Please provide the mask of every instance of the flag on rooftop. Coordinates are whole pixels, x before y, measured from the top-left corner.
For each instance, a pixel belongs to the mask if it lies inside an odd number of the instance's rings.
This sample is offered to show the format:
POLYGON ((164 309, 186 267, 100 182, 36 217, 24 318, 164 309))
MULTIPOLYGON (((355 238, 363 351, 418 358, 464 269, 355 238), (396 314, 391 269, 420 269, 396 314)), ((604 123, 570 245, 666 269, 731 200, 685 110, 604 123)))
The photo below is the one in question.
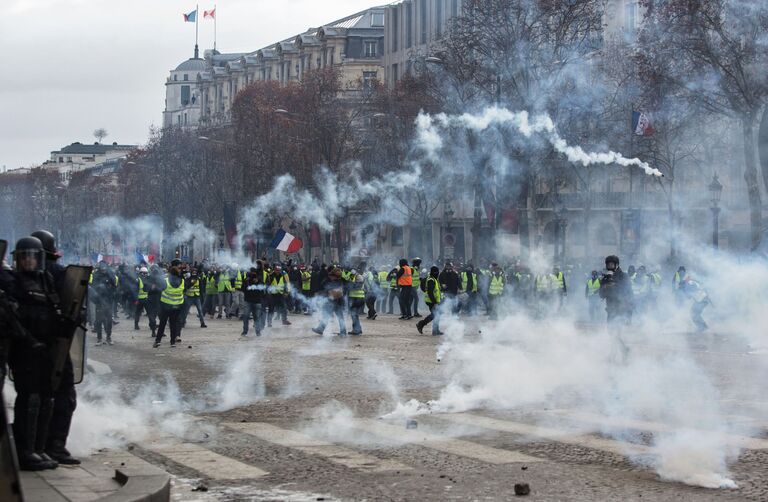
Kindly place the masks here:
POLYGON ((186 22, 196 22, 197 10, 197 9, 194 10, 187 14, 183 14, 185 23, 186 22))

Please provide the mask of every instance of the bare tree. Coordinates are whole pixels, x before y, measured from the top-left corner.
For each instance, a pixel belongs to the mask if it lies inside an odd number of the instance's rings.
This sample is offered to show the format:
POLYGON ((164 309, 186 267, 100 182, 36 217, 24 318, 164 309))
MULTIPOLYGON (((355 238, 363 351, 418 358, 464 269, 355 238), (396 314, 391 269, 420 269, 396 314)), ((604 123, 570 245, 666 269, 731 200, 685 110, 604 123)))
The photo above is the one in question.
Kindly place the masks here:
POLYGON ((94 130, 93 135, 97 140, 100 144, 102 142, 104 138, 108 136, 108 132, 105 128, 101 127, 94 130))
MULTIPOLYGON (((745 164, 744 174, 750 205, 751 239, 753 250, 758 247, 762 238, 762 205, 758 169, 756 134, 768 97, 768 74, 764 71, 768 62, 768 45, 764 35, 768 28, 768 3, 737 0, 642 0, 647 10, 641 41, 648 64, 655 68, 659 78, 683 91, 690 102, 707 110, 739 120, 742 127, 745 164)), ((763 173, 763 182, 768 188, 768 168, 763 173)))

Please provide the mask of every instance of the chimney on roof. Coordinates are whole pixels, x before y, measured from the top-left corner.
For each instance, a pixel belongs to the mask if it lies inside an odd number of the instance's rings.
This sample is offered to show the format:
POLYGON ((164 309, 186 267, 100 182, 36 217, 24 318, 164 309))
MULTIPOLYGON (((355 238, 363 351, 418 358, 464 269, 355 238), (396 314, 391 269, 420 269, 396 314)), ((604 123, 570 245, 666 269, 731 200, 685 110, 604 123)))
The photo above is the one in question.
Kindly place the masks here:
POLYGON ((199 51, 198 44, 195 44, 194 51, 194 59, 198 59, 199 57, 199 51))
POLYGON ((119 144, 116 142, 117 141, 113 142, 113 144, 111 145, 116 146, 119 144))

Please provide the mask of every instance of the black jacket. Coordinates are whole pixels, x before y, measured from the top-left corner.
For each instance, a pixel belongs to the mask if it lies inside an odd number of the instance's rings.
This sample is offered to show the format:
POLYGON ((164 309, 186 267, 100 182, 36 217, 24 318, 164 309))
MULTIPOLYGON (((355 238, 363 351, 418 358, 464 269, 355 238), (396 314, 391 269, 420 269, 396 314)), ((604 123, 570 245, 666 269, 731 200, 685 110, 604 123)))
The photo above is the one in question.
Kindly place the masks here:
POLYGON ((441 286, 441 289, 446 292, 454 295, 458 294, 460 283, 460 278, 458 274, 455 270, 443 270, 439 275, 438 280, 441 286))

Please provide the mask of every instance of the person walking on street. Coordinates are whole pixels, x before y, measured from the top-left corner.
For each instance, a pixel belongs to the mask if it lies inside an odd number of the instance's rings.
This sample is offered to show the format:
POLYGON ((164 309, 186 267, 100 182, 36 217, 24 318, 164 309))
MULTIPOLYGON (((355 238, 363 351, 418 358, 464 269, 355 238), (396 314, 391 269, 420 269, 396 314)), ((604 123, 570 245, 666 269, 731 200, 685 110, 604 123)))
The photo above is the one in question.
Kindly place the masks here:
POLYGON ((423 333, 423 328, 432 321, 432 335, 435 336, 443 335, 439 328, 440 308, 443 300, 439 278, 440 272, 437 266, 431 267, 429 276, 426 280, 425 291, 425 301, 431 313, 425 318, 417 323, 417 329, 420 334, 423 333))
POLYGON ((413 280, 411 292, 412 296, 412 314, 414 318, 419 318, 423 317, 419 313, 418 309, 420 301, 421 275, 421 267, 422 259, 417 257, 412 260, 412 276, 413 280))
POLYGON ((243 283, 243 289, 245 305, 242 318, 243 322, 243 328, 241 336, 246 337, 249 331, 250 318, 253 317, 254 330, 257 336, 261 336, 263 323, 261 318, 264 314, 262 308, 262 301, 266 293, 266 286, 265 282, 266 274, 259 260, 256 267, 251 268, 243 283))
POLYGON ((413 281, 412 270, 406 259, 401 259, 399 262, 399 267, 397 271, 397 284, 399 291, 399 299, 401 314, 400 320, 409 320, 413 318, 411 311, 412 303, 412 289, 413 281))
POLYGON ((348 294, 350 316, 352 321, 352 328, 351 335, 362 335, 362 327, 360 321, 360 316, 363 312, 365 304, 365 278, 354 269, 352 269, 349 276, 350 280, 348 294))
POLYGON ((283 273, 282 266, 275 263, 272 274, 268 277, 268 291, 270 295, 270 299, 271 309, 269 315, 269 325, 271 326, 272 317, 275 313, 280 316, 283 325, 291 325, 287 317, 287 309, 286 298, 290 293, 290 283, 287 274, 283 273))
POLYGON ((165 327, 170 324, 170 346, 175 349, 177 340, 181 337, 181 315, 183 310, 185 290, 185 285, 179 267, 172 265, 169 275, 165 280, 165 286, 161 292, 161 306, 159 323, 157 333, 153 347, 158 348, 164 335, 165 327))
POLYGON ((589 317, 591 322, 597 322, 600 303, 600 298, 599 294, 600 288, 600 280, 598 270, 593 270, 590 277, 587 281, 585 288, 585 296, 587 300, 589 317))
POLYGON ((376 303, 379 292, 378 275, 375 269, 372 265, 366 273, 365 271, 364 278, 365 300, 367 311, 367 319, 371 320, 375 320, 377 316, 376 303))
POLYGON ((204 317, 202 304, 201 303, 201 284, 199 276, 196 269, 192 269, 187 278, 187 286, 185 290, 185 299, 183 312, 180 317, 181 321, 181 329, 185 327, 188 314, 194 304, 196 310, 198 319, 199 319, 201 328, 207 328, 204 317))
POLYGON ((103 341, 102 335, 106 334, 106 344, 112 345, 113 303, 117 290, 117 283, 115 275, 110 271, 106 262, 102 261, 98 263, 98 268, 91 277, 90 292, 93 296, 96 310, 95 324, 97 339, 96 346, 102 345, 103 341))
POLYGON ((328 273, 327 279, 322 286, 322 289, 325 301, 323 307, 323 314, 319 325, 312 329, 313 332, 322 336, 330 318, 334 315, 337 317, 339 328, 339 336, 343 337, 347 335, 346 326, 344 316, 344 284, 341 275, 341 269, 334 267, 328 273))

